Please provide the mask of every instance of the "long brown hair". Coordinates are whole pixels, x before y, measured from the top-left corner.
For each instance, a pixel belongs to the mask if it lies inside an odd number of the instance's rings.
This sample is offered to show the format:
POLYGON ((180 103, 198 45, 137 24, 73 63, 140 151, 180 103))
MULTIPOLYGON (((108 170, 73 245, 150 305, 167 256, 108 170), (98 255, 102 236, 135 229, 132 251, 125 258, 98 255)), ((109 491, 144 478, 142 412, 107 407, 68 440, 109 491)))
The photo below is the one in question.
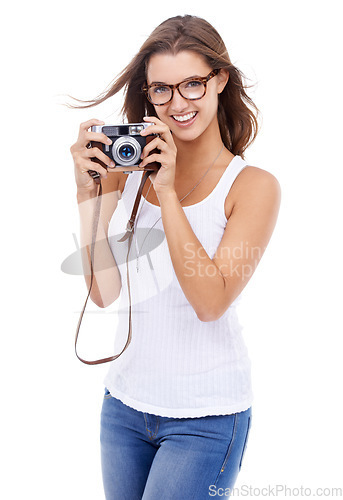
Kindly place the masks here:
POLYGON ((222 141, 233 154, 242 156, 247 147, 251 144, 257 135, 258 127, 257 117, 258 109, 245 90, 247 86, 243 83, 245 77, 240 70, 231 63, 229 55, 223 40, 213 26, 203 19, 195 16, 185 15, 167 19, 156 28, 142 46, 137 54, 128 65, 116 78, 105 91, 92 100, 74 99, 83 104, 75 106, 68 105, 73 108, 86 108, 98 105, 124 88, 124 103, 122 109, 122 115, 130 122, 141 122, 144 116, 157 116, 154 107, 147 99, 141 88, 146 84, 146 76, 148 64, 152 55, 158 53, 169 53, 176 54, 182 51, 192 51, 204 57, 209 66, 215 69, 223 69, 229 71, 229 80, 224 90, 219 96, 218 119, 222 141))

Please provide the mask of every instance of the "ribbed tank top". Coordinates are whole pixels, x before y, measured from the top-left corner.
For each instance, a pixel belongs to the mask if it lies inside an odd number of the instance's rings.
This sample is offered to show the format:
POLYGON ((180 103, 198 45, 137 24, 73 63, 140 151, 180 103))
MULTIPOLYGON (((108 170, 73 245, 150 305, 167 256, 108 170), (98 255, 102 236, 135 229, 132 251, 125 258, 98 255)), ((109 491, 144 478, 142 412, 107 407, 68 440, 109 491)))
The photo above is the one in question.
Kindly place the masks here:
MULTIPOLYGON (((132 340, 125 352, 111 364, 104 383, 112 395, 136 410, 166 417, 183 418, 230 414, 246 410, 252 403, 250 362, 235 309, 241 294, 218 320, 207 322, 200 321, 184 294, 174 271, 162 223, 160 208, 141 197, 129 261, 129 271, 132 308, 132 340)), ((214 255, 228 222, 225 215, 224 203, 232 184, 247 163, 239 156, 235 156, 210 194, 200 202, 182 208, 194 232, 211 259, 214 255)), ((124 190, 109 224, 108 233, 109 243, 121 275, 122 287, 119 299, 118 322, 115 338, 115 352, 119 353, 125 344, 128 332, 128 298, 126 265, 127 241, 118 242, 125 230, 143 173, 135 171, 128 176, 124 190)))

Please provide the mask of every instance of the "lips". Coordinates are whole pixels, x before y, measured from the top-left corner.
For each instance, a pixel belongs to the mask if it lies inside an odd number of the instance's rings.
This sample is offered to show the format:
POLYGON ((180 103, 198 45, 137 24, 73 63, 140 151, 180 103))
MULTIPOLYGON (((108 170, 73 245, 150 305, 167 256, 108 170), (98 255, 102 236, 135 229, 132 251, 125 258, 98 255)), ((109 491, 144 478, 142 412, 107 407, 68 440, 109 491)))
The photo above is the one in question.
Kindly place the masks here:
POLYGON ((196 110, 195 112, 191 112, 183 115, 172 115, 172 118, 179 123, 186 123, 191 121, 197 114, 196 110))

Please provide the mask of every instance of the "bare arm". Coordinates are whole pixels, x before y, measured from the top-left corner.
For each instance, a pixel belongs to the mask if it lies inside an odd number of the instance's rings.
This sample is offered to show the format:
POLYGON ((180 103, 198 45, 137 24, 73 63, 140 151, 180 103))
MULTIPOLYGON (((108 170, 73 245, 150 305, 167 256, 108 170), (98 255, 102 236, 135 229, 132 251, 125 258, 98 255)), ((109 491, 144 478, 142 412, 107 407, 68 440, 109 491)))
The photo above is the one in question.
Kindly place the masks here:
MULTIPOLYGON (((117 205, 118 199, 118 189, 102 195, 101 205, 101 209, 96 237, 94 250, 93 267, 94 274, 92 288, 90 297, 94 303, 100 307, 106 307, 116 300, 119 295, 121 287, 121 277, 107 239, 107 230, 110 219, 117 205)), ((84 275, 87 287, 89 288, 91 279, 90 260, 92 239, 93 223, 94 216, 97 200, 96 196, 92 197, 78 190, 77 197, 80 219, 80 236, 82 260, 84 275)), ((118 175, 113 173, 108 176, 114 179, 118 175)))
POLYGON ((110 167, 110 159, 97 148, 87 149, 86 145, 92 140, 104 143, 107 139, 105 135, 87 131, 92 125, 99 124, 99 120, 90 120, 81 125, 77 142, 70 149, 74 160, 77 191, 77 197, 80 219, 80 235, 83 269, 87 288, 89 288, 91 276, 90 260, 92 237, 93 223, 97 200, 97 186, 92 178, 88 175, 88 170, 96 170, 100 173, 103 192, 101 202, 101 209, 94 250, 93 271, 94 269, 93 283, 90 297, 94 303, 100 307, 106 307, 119 297, 121 286, 121 277, 107 239, 108 224, 120 198, 119 184, 124 174, 115 172, 109 173, 97 163, 91 161, 91 157, 96 157, 110 167))
POLYGON ((272 234, 278 215, 280 200, 280 189, 279 184, 275 177, 267 172, 253 167, 248 167, 244 173, 244 180, 237 192, 236 202, 234 206, 222 239, 213 258, 209 257, 194 233, 176 196, 175 192, 171 191, 159 194, 163 224, 174 269, 181 287, 200 320, 205 321, 214 321, 222 315, 247 284, 254 272, 264 252, 272 234))

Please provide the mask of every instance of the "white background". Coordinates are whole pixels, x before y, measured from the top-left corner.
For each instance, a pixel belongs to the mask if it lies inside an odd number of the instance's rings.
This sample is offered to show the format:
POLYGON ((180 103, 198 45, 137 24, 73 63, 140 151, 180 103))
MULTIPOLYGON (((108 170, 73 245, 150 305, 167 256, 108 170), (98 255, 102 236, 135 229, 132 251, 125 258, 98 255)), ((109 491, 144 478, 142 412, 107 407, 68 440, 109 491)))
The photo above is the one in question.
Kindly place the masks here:
MULTIPOLYGON (((341 22, 339 1, 215 1, 127 2, 78 0, 69 2, 16 2, 2 9, 1 46, 1 121, 2 191, 1 195, 2 235, 1 281, 2 285, 1 413, 0 446, 2 460, 1 499, 103 499, 99 453, 99 422, 106 366, 91 367, 81 364, 73 353, 73 336, 86 291, 82 277, 61 273, 61 262, 76 250, 73 233, 78 234, 78 215, 70 146, 76 139, 79 123, 95 116, 108 122, 117 119, 121 100, 115 99, 91 110, 70 110, 62 106, 66 93, 85 99, 98 95, 131 59, 154 27, 170 16, 189 13, 204 17, 218 29, 225 41, 232 60, 256 86, 250 93, 264 115, 261 133, 246 155, 249 163, 273 172, 282 186, 282 205, 276 230, 254 277, 247 287, 245 304, 241 309, 241 322, 252 362, 254 390, 253 425, 243 468, 235 486, 249 485, 255 489, 284 484, 291 488, 342 487, 342 244, 342 110, 341 22)), ((110 332, 114 329, 115 315, 97 315, 110 332)))

